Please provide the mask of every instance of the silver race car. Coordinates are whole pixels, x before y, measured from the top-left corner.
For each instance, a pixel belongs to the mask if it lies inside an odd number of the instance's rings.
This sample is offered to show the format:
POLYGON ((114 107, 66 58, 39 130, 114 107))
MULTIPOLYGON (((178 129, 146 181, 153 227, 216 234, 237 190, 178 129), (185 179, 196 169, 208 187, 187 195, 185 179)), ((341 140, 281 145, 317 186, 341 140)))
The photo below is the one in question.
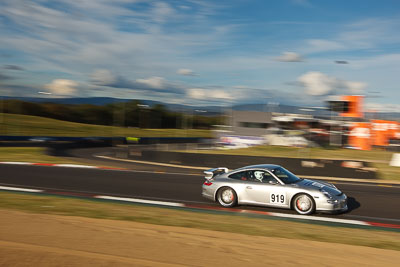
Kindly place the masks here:
POLYGON ((347 196, 331 183, 300 178, 279 165, 265 164, 245 167, 230 171, 226 168, 216 168, 205 171, 205 181, 202 187, 202 193, 203 197, 216 201, 224 207, 232 207, 239 204, 265 206, 289 209, 294 209, 298 214, 307 215, 317 212, 330 212, 328 213, 347 211, 347 196))

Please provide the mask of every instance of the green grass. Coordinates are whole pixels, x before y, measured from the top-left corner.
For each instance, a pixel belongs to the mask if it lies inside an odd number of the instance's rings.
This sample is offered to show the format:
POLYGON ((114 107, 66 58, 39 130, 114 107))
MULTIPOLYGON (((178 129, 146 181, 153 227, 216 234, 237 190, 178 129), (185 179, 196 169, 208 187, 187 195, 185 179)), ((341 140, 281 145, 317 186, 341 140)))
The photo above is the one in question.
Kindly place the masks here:
POLYGON ((329 159, 339 159, 362 160, 382 163, 390 161, 393 153, 383 150, 376 149, 369 151, 365 151, 350 149, 335 148, 330 149, 318 148, 300 148, 294 147, 272 146, 263 145, 261 146, 256 146, 248 148, 225 150, 206 150, 198 151, 198 153, 224 154, 235 155, 245 155, 254 156, 275 157, 302 158, 329 159))
POLYGON ((186 129, 146 129, 130 128, 109 126, 95 125, 71 122, 41 117, 24 115, 0 113, 0 135, 42 136, 76 136, 80 137, 91 136, 101 136, 105 137, 114 136, 152 137, 211 137, 211 132, 207 130, 186 129))
POLYGON ((46 163, 52 163, 75 164, 79 164, 79 162, 60 157, 50 156, 45 154, 45 148, 39 147, 0 147, 0 161, 17 162, 23 162, 46 163))
POLYGON ((400 180, 400 167, 393 167, 389 165, 389 163, 394 153, 381 149, 374 149, 370 151, 365 151, 339 148, 335 149, 311 148, 282 147, 278 146, 268 146, 264 145, 262 146, 257 146, 248 148, 225 150, 212 150, 190 151, 182 151, 185 152, 215 154, 240 155, 272 157, 299 158, 324 159, 356 160, 359 160, 371 162, 371 167, 377 169, 379 178, 390 180, 400 180))
POLYGON ((400 167, 395 167, 391 166, 387 163, 372 163, 373 167, 376 168, 379 176, 380 177, 387 180, 400 180, 400 167))
POLYGON ((115 203, 74 198, 25 194, 19 193, 0 192, 0 208, 18 210, 26 212, 88 217, 132 221, 160 225, 175 226, 245 234, 250 235, 321 241, 396 250, 400 251, 400 233, 369 229, 363 229, 312 224, 262 217, 247 217, 237 214, 230 215, 218 214, 214 212, 198 212, 131 204, 115 203))

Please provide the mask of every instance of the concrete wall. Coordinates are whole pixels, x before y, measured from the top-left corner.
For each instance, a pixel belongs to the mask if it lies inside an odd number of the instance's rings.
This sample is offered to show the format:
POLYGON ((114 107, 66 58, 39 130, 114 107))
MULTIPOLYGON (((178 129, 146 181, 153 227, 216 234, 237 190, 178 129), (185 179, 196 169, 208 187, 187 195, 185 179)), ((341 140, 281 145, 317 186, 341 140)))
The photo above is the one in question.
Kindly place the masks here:
POLYGON ((270 125, 272 122, 272 116, 270 112, 246 111, 232 111, 230 120, 230 124, 232 127, 232 135, 251 136, 261 136, 266 134, 266 127, 261 128, 253 127, 244 127, 243 123, 244 124, 252 124, 250 123, 270 125))

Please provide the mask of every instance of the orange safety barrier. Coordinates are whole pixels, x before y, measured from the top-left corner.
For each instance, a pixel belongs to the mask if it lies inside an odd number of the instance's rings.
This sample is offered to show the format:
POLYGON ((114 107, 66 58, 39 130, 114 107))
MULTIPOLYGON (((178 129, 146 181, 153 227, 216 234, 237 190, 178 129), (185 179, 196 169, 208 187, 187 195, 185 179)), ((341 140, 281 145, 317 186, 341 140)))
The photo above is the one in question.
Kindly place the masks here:
POLYGON ((378 120, 371 120, 372 124, 373 144, 377 146, 387 146, 389 143, 389 139, 395 139, 399 137, 399 123, 395 122, 396 121, 378 120))
POLYGON ((355 149, 366 150, 370 150, 371 148, 371 131, 370 127, 371 127, 370 123, 369 123, 356 122, 351 124, 350 131, 348 141, 349 146, 355 148, 355 149))

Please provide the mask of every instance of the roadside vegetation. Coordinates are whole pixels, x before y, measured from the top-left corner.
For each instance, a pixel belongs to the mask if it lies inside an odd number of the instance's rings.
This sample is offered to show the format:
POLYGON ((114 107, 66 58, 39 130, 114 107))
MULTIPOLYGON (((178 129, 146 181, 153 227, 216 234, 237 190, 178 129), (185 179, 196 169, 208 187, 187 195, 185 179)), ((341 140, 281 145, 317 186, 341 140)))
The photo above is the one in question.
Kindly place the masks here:
POLYGON ((210 129, 212 125, 221 124, 222 116, 215 114, 204 113, 202 115, 193 111, 179 112, 168 110, 164 105, 158 104, 152 106, 146 105, 137 100, 102 105, 84 104, 63 104, 47 102, 48 103, 40 103, 17 100, 4 100, 0 99, 0 112, 10 114, 19 114, 50 118, 66 121, 97 125, 145 128, 156 129, 180 129, 185 128, 206 129, 210 129))
POLYGON ((109 126, 88 124, 65 121, 35 116, 0 113, 0 135, 36 136, 66 136, 77 137, 96 136, 109 137, 113 136, 152 137, 210 137, 212 133, 208 130, 200 129, 153 129, 149 128, 145 129, 130 127, 109 126))
POLYGON ((164 208, 133 204, 113 203, 108 202, 67 197, 37 195, 21 193, 11 193, 2 191, 0 195, 0 209, 7 209, 18 210, 26 212, 97 218, 132 221, 160 225, 184 227, 245 234, 250 235, 321 241, 325 242, 338 243, 387 249, 400 251, 400 232, 371 229, 361 229, 349 226, 327 226, 326 224, 304 223, 265 217, 248 217, 237 214, 218 214, 214 212, 202 212, 187 210, 180 210, 169 208, 164 208))

